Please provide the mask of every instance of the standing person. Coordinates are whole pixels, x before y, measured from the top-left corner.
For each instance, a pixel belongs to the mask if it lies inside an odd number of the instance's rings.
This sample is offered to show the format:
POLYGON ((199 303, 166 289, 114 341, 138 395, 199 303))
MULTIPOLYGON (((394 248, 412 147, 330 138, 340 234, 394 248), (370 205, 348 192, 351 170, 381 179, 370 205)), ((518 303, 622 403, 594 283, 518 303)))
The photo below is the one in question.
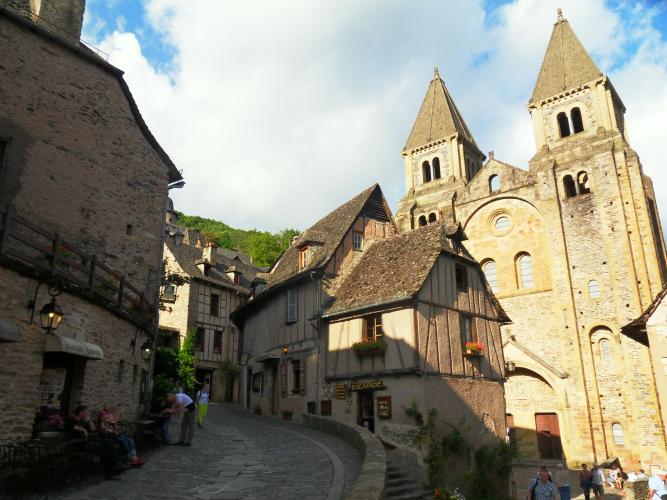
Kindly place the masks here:
POLYGON ((592 484, 591 482, 592 474, 590 470, 588 469, 587 464, 582 464, 582 469, 579 473, 579 479, 580 485, 583 491, 585 500, 590 500, 590 492, 592 484))
POLYGON ((650 478, 648 482, 649 493, 648 498, 650 500, 661 500, 664 495, 667 495, 667 487, 665 483, 667 479, 667 471, 661 470, 656 473, 656 475, 650 478))
POLYGON ((537 479, 533 479, 527 493, 526 500, 560 500, 560 496, 556 487, 550 479, 550 475, 546 467, 542 466, 539 470, 537 479))
POLYGON ((207 414, 208 405, 209 401, 209 395, 210 387, 207 381, 201 388, 196 395, 196 402, 198 410, 197 421, 198 427, 203 427, 203 422, 207 414))
POLYGON ((171 407, 163 410, 163 414, 167 414, 172 415, 180 412, 184 412, 183 420, 181 426, 180 440, 177 444, 184 446, 191 446, 191 442, 194 434, 196 405, 190 397, 182 393, 175 394, 169 394, 167 397, 167 402, 171 407))
POLYGON ((594 464, 591 472, 592 476, 591 480, 592 488, 596 500, 602 500, 604 493, 604 484, 605 478, 603 470, 596 464, 594 464))

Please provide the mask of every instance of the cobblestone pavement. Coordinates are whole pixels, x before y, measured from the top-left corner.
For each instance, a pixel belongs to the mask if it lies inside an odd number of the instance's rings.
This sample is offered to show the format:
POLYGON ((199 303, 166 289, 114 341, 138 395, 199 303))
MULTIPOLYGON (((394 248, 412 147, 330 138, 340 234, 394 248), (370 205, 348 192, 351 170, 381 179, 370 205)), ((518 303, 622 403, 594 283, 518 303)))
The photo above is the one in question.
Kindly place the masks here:
POLYGON ((70 489, 53 498, 66 499, 168 499, 185 498, 230 500, 235 499, 339 499, 351 486, 359 472, 360 458, 353 448, 338 438, 295 422, 284 422, 275 418, 254 416, 239 410, 233 405, 210 405, 205 428, 196 430, 192 447, 166 446, 157 451, 141 469, 132 469, 122 474, 119 481, 107 481, 77 489, 70 489))

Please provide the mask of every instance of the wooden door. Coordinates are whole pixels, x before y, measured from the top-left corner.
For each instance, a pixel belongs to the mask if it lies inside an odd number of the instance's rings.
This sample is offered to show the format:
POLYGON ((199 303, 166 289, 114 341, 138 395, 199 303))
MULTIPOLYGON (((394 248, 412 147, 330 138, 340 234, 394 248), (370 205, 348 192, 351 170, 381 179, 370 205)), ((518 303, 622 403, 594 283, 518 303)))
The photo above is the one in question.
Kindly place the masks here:
POLYGON ((557 413, 536 413, 535 416, 538 448, 540 459, 562 459, 562 447, 557 413))
POLYGON ((373 391, 360 391, 357 393, 358 403, 358 409, 357 420, 358 424, 367 428, 372 432, 374 432, 374 410, 373 391))

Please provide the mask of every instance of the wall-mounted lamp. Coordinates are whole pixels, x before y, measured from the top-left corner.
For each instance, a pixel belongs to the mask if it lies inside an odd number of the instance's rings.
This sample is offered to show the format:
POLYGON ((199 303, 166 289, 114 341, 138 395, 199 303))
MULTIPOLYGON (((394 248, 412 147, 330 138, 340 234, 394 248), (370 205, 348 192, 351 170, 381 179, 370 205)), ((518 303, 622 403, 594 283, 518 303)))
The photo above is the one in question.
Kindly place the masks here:
POLYGON ((240 358, 240 363, 243 367, 244 366, 248 364, 248 353, 244 352, 242 352, 240 358))
POLYGON ((142 344, 141 349, 141 356, 143 360, 147 362, 150 358, 153 350, 153 343, 149 340, 147 340, 142 344))
MULTIPOLYGON (((56 301, 56 297, 62 293, 62 286, 56 284, 50 286, 48 292, 51 297, 51 301, 43 306, 39 311, 41 327, 44 329, 46 334, 51 334, 57 329, 64 316, 63 311, 56 301)), ((42 283, 39 283, 36 288, 33 299, 29 302, 28 307, 32 310, 29 324, 33 323, 36 302, 38 291, 42 283)))
POLYGON ((513 373, 516 369, 516 363, 510 360, 505 363, 506 371, 509 373, 513 373))
POLYGON ((283 354, 287 354, 289 351, 289 349, 287 345, 283 346, 281 350, 283 354))

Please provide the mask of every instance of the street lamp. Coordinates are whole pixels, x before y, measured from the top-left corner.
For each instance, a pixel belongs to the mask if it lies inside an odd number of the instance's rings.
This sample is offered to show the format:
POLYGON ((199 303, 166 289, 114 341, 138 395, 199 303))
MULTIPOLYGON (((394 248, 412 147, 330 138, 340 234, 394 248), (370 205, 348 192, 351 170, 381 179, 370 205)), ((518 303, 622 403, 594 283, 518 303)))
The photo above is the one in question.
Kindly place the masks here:
POLYGON ((153 343, 149 340, 147 340, 142 344, 141 349, 141 356, 143 360, 147 362, 151 357, 152 352, 153 348, 153 343))
POLYGON ((44 305, 39 312, 40 313, 41 327, 45 330, 47 334, 50 334, 56 330, 63 318, 63 313, 61 307, 56 302, 55 296, 52 294, 51 302, 44 305))
MULTIPOLYGON (((43 306, 39 311, 41 327, 45 330, 46 334, 51 334, 57 329, 64 316, 63 311, 56 301, 56 297, 62 293, 62 285, 56 283, 49 286, 48 292, 51 297, 51 301, 43 306)), ((33 324, 37 295, 42 283, 39 283, 36 288, 33 299, 28 302, 28 307, 32 309, 29 325, 33 324)))

